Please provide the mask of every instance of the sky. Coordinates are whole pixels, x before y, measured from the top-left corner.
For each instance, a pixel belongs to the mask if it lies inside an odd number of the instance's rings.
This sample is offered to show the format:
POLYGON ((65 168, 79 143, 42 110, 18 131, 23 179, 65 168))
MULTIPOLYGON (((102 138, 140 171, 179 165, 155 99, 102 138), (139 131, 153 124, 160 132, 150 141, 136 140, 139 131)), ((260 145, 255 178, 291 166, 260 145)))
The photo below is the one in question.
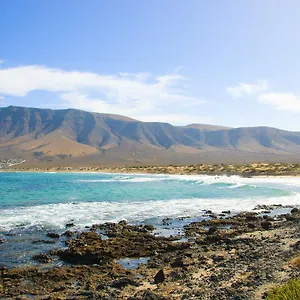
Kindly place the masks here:
POLYGON ((0 0, 0 106, 14 105, 56 109, 73 108, 96 112, 126 115, 140 120, 166 122, 176 125, 184 125, 192 123, 204 123, 236 127, 255 126, 270 126, 290 130, 300 131, 300 0, 212 0, 208 1, 194 0, 53 0, 49 1, 31 0, 0 0))

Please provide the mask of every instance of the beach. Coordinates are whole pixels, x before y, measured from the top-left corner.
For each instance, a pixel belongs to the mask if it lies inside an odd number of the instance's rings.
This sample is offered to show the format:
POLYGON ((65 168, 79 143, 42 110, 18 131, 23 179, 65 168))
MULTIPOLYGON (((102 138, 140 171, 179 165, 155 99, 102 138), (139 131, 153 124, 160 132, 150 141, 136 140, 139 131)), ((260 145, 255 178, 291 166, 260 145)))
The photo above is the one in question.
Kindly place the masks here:
POLYGON ((299 254, 299 229, 300 182, 297 176, 283 177, 250 177, 219 175, 198 175, 148 174, 88 172, 80 169, 80 172, 1 172, 0 189, 1 201, 0 230, 1 293, 8 299, 21 295, 38 299, 68 297, 79 299, 111 299, 194 299, 260 299, 273 287, 299 275, 299 270, 292 262, 299 254))

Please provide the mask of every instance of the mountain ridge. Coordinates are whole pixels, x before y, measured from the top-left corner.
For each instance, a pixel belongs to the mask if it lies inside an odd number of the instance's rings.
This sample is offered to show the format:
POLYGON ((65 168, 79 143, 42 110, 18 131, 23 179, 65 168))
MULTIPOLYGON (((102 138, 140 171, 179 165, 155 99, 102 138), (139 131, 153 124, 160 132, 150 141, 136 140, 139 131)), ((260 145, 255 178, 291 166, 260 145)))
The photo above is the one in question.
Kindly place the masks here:
POLYGON ((63 109, 59 110, 12 106, 0 107, 0 158, 6 158, 11 155, 31 161, 44 162, 85 163, 129 163, 133 164, 154 163, 184 163, 225 162, 238 160, 240 162, 253 161, 300 160, 300 132, 284 130, 265 126, 233 128, 222 126, 203 124, 191 124, 184 126, 174 126, 168 123, 156 122, 144 122, 120 115, 97 113, 73 109, 63 109))

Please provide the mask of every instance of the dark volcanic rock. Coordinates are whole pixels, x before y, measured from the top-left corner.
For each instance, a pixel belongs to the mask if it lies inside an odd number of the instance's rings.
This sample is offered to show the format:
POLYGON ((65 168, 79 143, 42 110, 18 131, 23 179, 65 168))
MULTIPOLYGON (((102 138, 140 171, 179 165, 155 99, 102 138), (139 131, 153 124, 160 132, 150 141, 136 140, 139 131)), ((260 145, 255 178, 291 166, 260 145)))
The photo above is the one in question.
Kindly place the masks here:
POLYGON ((61 236, 57 233, 49 232, 46 234, 47 237, 52 238, 58 238, 61 236))
POLYGON ((32 258, 37 261, 41 263, 49 263, 53 260, 52 259, 48 254, 39 254, 32 257, 32 258))
POLYGON ((211 227, 210 227, 207 233, 209 235, 211 235, 217 232, 218 231, 218 227, 214 226, 213 226, 211 227))
POLYGON ((118 280, 114 282, 113 282, 111 286, 115 288, 121 289, 128 285, 136 286, 140 285, 137 282, 129 278, 122 278, 118 280))
POLYGON ((75 232, 68 230, 64 232, 63 235, 63 236, 70 237, 74 236, 75 234, 75 232))
POLYGON ((154 280, 155 284, 158 284, 164 282, 166 278, 165 277, 164 271, 162 269, 160 270, 159 270, 157 274, 154 276, 154 280))
POLYGON ((32 241, 32 244, 37 244, 41 243, 48 244, 55 244, 55 241, 51 240, 47 240, 39 239, 40 240, 36 240, 32 241))
POLYGON ((109 239, 103 240, 100 235, 93 231, 91 232, 86 232, 79 234, 77 238, 70 240, 66 242, 68 249, 57 250, 57 254, 62 260, 75 263, 84 264, 98 264, 120 258, 125 257, 147 257, 152 256, 158 253, 164 253, 189 248, 190 244, 188 243, 179 243, 181 242, 174 243, 165 238, 152 236, 149 233, 132 231, 132 229, 129 225, 123 226, 122 229, 115 231, 115 225, 108 225, 112 228, 114 228, 114 234, 109 239), (128 227, 127 231, 124 227, 128 227))
POLYGON ((272 223, 269 221, 263 221, 261 224, 262 228, 266 230, 268 230, 272 227, 272 223))

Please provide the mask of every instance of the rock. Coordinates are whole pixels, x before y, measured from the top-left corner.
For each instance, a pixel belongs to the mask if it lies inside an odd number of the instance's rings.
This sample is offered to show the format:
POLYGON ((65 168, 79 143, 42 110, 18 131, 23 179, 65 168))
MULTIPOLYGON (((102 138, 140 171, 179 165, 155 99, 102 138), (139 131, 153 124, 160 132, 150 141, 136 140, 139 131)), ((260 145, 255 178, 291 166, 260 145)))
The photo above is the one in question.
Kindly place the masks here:
POLYGON ((52 238, 58 238, 61 236, 57 233, 49 232, 46 234, 47 237, 52 238))
POLYGON ((292 215, 294 213, 298 213, 300 210, 297 208, 293 208, 291 211, 292 215))
POLYGON ((0 244, 4 243, 6 241, 2 238, 0 238, 0 244))
POLYGON ((75 232, 68 230, 62 234, 64 235, 62 236, 70 237, 74 236, 75 232))
POLYGON ((290 214, 285 214, 284 216, 287 221, 295 221, 295 217, 290 214))
POLYGON ((177 256, 175 260, 171 265, 174 269, 175 268, 188 266, 194 264, 195 264, 195 258, 193 259, 188 257, 182 256, 177 256))
POLYGON ((144 228, 148 231, 152 231, 156 228, 152 225, 144 225, 144 228))
MULTIPOLYGON (((179 242, 175 243, 163 237, 156 237, 146 232, 139 232, 137 227, 137 232, 132 231, 129 225, 128 230, 122 229, 122 235, 116 232, 116 236, 108 239, 102 239, 100 235, 96 232, 84 232, 78 235, 78 237, 67 241, 66 244, 68 248, 58 250, 57 254, 62 260, 73 263, 86 264, 90 265, 93 264, 100 264, 124 257, 147 257, 155 255, 157 253, 163 253, 186 249, 190 247, 190 244, 186 242, 179 242)), ((115 228, 113 224, 111 228, 115 228)))
POLYGON ((274 221, 274 218, 270 216, 266 215, 265 216, 264 214, 263 219, 269 221, 274 221))
POLYGON ((76 225, 73 223, 67 223, 65 226, 66 228, 73 227, 76 225))
POLYGON ((163 269, 162 269, 160 270, 159 270, 157 274, 154 276, 154 280, 155 284, 157 284, 161 283, 165 281, 165 275, 163 269))
POLYGON ((143 290, 138 292, 132 297, 128 298, 128 300, 146 300, 144 299, 151 300, 166 300, 170 298, 166 298, 163 296, 155 294, 154 292, 148 289, 149 290, 143 291, 143 290))
POLYGON ((37 261, 41 263, 48 263, 52 262, 52 258, 49 255, 45 254, 39 254, 32 257, 32 258, 37 261))
POLYGON ((264 221, 261 223, 261 227, 265 230, 269 230, 272 226, 272 223, 268 221, 264 221))
POLYGON ((42 243, 49 244, 53 244, 56 242, 52 240, 48 240, 38 239, 40 240, 36 240, 32 241, 32 244, 37 244, 42 243))
POLYGON ((209 235, 211 235, 217 232, 218 231, 218 227, 214 226, 213 226, 211 227, 210 227, 207 233, 209 235))
POLYGON ((121 289, 128 285, 138 286, 138 283, 133 280, 129 278, 122 278, 118 280, 114 282, 113 282, 111 286, 115 288, 121 289))

